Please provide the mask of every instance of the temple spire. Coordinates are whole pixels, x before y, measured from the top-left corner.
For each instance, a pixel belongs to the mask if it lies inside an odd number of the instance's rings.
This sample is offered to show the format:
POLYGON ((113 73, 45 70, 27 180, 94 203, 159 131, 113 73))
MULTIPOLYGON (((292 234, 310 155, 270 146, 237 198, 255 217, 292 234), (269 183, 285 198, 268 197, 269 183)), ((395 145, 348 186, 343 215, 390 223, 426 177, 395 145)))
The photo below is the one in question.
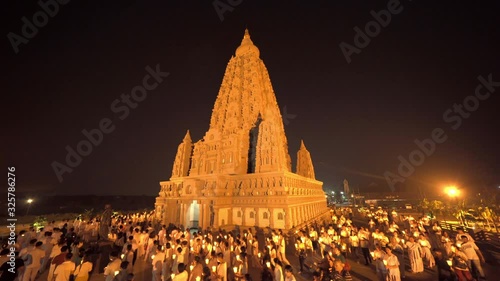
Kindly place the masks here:
POLYGON ((192 140, 190 136, 190 132, 191 131, 187 130, 186 134, 183 140, 184 142, 188 141, 186 142, 192 142, 192 140))
POLYGON ((251 41, 250 35, 248 29, 245 29, 245 33, 240 45, 237 49, 235 53, 237 57, 248 55, 253 55, 251 56, 259 57, 260 53, 259 49, 254 45, 252 39, 251 41))
POLYGON ((305 146, 304 142, 301 138, 300 150, 307 150, 305 146))
POLYGON ((308 178, 315 179, 315 174, 313 165, 311 157, 309 152, 306 148, 304 143, 302 139, 301 142, 300 148, 297 153, 297 161, 296 172, 297 174, 308 178))

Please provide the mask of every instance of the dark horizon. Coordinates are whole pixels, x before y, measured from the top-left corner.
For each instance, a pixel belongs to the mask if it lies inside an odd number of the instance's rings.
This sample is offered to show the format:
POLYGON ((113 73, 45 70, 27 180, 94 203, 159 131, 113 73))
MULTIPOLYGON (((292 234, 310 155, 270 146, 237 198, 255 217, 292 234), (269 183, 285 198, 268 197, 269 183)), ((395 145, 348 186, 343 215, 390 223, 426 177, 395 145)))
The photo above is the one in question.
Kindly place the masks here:
POLYGON ((129 195, 156 195, 159 191, 159 182, 169 180, 177 147, 188 129, 194 142, 200 140, 208 128, 212 109, 228 62, 240 43, 246 26, 268 70, 280 109, 285 121, 285 128, 294 172, 296 153, 302 138, 311 154, 317 179, 324 182, 324 189, 340 188, 346 178, 351 187, 363 191, 379 191, 423 189, 427 193, 438 192, 446 185, 454 184, 466 191, 500 188, 500 119, 498 115, 500 85, 499 24, 494 2, 474 4, 447 1, 429 4, 418 1, 402 1, 395 7, 395 1, 334 3, 324 1, 282 4, 278 1, 245 1, 222 14, 222 22, 212 2, 200 3, 111 1, 107 2, 70 2, 60 8, 33 37, 15 47, 9 41, 9 32, 22 36, 23 16, 32 21, 33 15, 43 9, 36 3, 9 3, 3 39, 6 75, 2 77, 6 95, 2 141, 4 167, 15 166, 18 192, 66 194, 129 195), (52 166, 53 161, 66 165, 67 145, 75 150, 79 142, 87 139, 82 130, 90 131, 100 127, 106 129, 101 142, 68 173, 63 173, 61 183, 52 166), (151 80, 157 83, 134 108, 125 109, 120 96, 143 84, 143 78, 157 69, 166 73, 151 80), (376 18, 371 12, 392 9, 394 14, 364 46, 356 45, 356 27, 366 31, 365 26, 376 18), (407 162, 412 152, 414 157, 424 156, 424 162, 406 176, 399 172, 400 154, 407 162), (420 147, 415 142, 434 138, 434 150, 427 140, 422 153, 414 152, 420 147), (346 46, 354 51, 347 60, 340 47, 346 46), (385 180, 388 172, 397 177, 392 186, 385 180), (462 104, 462 114, 455 104, 462 104), (396 183, 404 177, 404 184, 396 183))

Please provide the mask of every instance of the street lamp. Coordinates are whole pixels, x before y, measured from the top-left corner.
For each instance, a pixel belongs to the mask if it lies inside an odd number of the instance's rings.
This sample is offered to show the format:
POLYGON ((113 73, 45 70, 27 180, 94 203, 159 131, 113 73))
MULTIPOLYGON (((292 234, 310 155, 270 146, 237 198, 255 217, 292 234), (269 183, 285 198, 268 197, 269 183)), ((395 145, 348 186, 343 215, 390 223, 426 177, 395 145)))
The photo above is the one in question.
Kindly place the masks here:
POLYGON ((459 189, 455 186, 452 185, 445 188, 445 192, 450 198, 450 202, 456 201, 455 202, 458 208, 458 202, 457 198, 460 194, 460 193, 459 189), (453 200, 454 199, 456 200, 453 200))
POLYGON ((33 201, 33 199, 29 198, 27 201, 28 205, 27 212, 26 211, 26 216, 27 216, 31 205, 33 201))
POLYGON ((459 194, 459 189, 458 191, 457 187, 453 186, 450 186, 446 188, 445 191, 448 195, 449 196, 451 197, 449 198, 454 198, 458 196, 459 194))

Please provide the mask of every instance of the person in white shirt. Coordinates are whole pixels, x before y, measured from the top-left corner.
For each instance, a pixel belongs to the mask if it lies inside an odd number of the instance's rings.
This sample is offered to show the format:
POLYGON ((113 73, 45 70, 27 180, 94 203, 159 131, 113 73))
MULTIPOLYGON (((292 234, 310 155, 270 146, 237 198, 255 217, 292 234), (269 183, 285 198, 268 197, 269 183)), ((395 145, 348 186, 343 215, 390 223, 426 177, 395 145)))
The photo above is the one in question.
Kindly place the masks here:
POLYGON ((108 264, 104 271, 105 281, 113 281, 114 275, 115 277, 115 272, 119 272, 121 264, 121 260, 118 257, 118 252, 112 252, 110 255, 111 262, 108 264))
POLYGON ((55 280, 56 281, 69 281, 70 277, 70 275, 74 272, 75 268, 75 264, 71 260, 73 255, 71 253, 67 253, 65 257, 65 261, 61 264, 57 266, 54 272, 55 280))
POLYGON ((293 274, 293 270, 291 266, 290 265, 286 265, 284 270, 285 276, 285 281, 296 281, 296 279, 293 274))
MULTIPOLYGON (((30 264, 26 266, 25 272, 23 276, 23 281, 34 281, 41 266, 42 261, 45 256, 45 251, 42 250, 41 247, 43 243, 39 241, 35 243, 35 247, 30 250, 28 250, 26 254, 24 256, 28 257, 29 255, 31 258, 31 262, 30 264)), ((20 252, 21 259, 23 257, 20 252)), ((31 245, 34 239, 30 242, 31 245)))
POLYGON ((227 276, 227 264, 224 262, 223 255, 222 253, 218 253, 217 256, 218 265, 217 265, 215 274, 216 278, 217 281, 228 281, 227 276))
POLYGON ((483 270, 481 264, 485 262, 484 255, 483 257, 482 253, 474 242, 470 241, 466 235, 462 235, 461 238, 462 243, 460 247, 460 250, 466 254, 467 258, 467 262, 470 268, 472 269, 471 265, 475 265, 474 266, 479 274, 479 278, 480 277, 484 279, 485 275, 483 270))
POLYGON ((277 258, 275 258, 274 261, 275 265, 274 274, 274 281, 283 281, 284 279, 283 274, 283 270, 281 261, 277 258))
POLYGON ((157 246, 156 253, 152 257, 152 269, 153 281, 161 281, 162 268, 163 262, 165 259, 165 253, 162 251, 161 246, 157 246))
MULTIPOLYGON (((185 267, 184 263, 179 263, 177 268, 178 274, 175 275, 172 281, 187 281, 188 279, 188 273, 185 269, 185 267)), ((226 281, 228 280, 223 280, 226 281)))
POLYGON ((93 263, 88 259, 91 258, 87 255, 85 255, 80 265, 76 266, 75 272, 74 273, 75 277, 75 281, 88 281, 89 279, 90 272, 91 272, 93 268, 93 263))

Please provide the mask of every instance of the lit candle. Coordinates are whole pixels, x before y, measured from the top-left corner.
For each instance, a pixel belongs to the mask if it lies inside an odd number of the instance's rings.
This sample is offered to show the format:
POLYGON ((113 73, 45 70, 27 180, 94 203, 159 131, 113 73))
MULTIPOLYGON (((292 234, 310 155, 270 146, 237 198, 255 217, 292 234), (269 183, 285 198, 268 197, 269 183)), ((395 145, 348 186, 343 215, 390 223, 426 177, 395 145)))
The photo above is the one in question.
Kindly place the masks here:
POLYGON ((175 276, 175 274, 173 272, 171 275, 171 279, 173 280, 175 276))
POLYGON ((230 251, 233 251, 234 249, 234 247, 232 246, 230 246, 230 251))
POLYGON ((212 266, 212 271, 215 272, 216 272, 216 266, 212 266))
POLYGON ((196 281, 201 281, 201 277, 197 276, 196 279, 196 281))
POLYGON ((240 260, 240 256, 238 255, 236 255, 236 259, 239 260, 240 260))
POLYGON ((271 263, 268 261, 267 263, 266 261, 266 266, 269 267, 270 267, 271 263))
POLYGON ((446 261, 449 266, 452 266, 452 260, 448 260, 446 261))
POLYGON ((346 250, 346 245, 342 245, 342 250, 346 250))
POLYGON ((383 260, 383 263, 386 267, 387 265, 387 261, 385 260, 383 260))
POLYGON ((298 245, 299 244, 295 243, 295 248, 298 249, 298 245))
POLYGON ((176 258, 176 254, 173 254, 172 257, 172 259, 175 259, 176 258))
POLYGON ((260 258, 261 257, 261 253, 259 252, 258 254, 258 258, 260 258))
POLYGON ((125 255, 126 254, 122 254, 121 257, 121 259, 124 259, 125 255))
POLYGON ((238 271, 238 268, 237 267, 233 267, 234 274, 235 273, 239 272, 238 271))
POLYGON ((115 271, 114 273, 114 277, 115 276, 119 274, 119 271, 115 271))
POLYGON ((371 256, 374 257, 375 253, 374 252, 370 252, 371 256))
POLYGON ((190 265, 190 271, 191 273, 194 267, 194 265, 190 265))
POLYGON ((151 259, 154 259, 155 257, 155 255, 153 255, 152 254, 151 259))
POLYGON ((333 255, 331 251, 330 250, 329 254, 331 257, 333 255))
POLYGON ((227 239, 227 235, 224 235, 224 239, 227 239))

